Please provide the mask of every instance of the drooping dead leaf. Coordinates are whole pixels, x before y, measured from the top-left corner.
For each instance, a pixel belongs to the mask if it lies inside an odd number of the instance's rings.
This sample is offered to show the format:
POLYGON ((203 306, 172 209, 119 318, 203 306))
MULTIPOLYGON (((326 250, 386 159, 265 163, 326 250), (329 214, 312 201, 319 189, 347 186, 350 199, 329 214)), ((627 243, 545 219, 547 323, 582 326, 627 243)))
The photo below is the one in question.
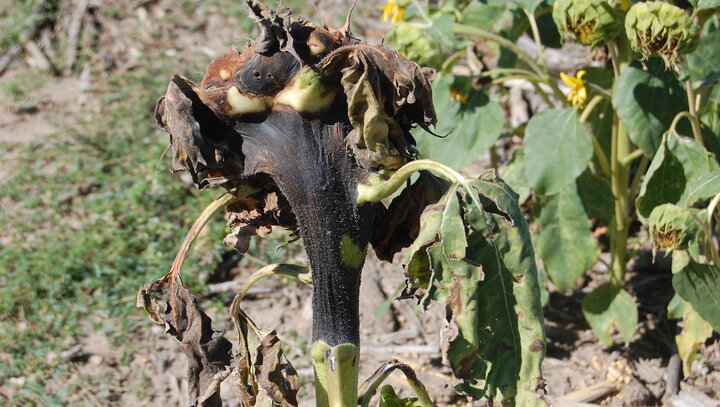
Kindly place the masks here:
POLYGON ((268 192, 264 190, 259 193, 238 201, 226 207, 226 216, 227 224, 231 231, 226 237, 224 243, 243 253, 247 251, 251 237, 256 235, 262 237, 270 234, 272 225, 278 225, 294 231, 297 228, 295 218, 286 199, 278 191, 268 192))
POLYGON ((268 401, 273 402, 267 405, 276 405, 284 407, 297 407, 297 394, 299 387, 299 379, 295 370, 282 351, 281 344, 274 330, 259 329, 255 324, 239 307, 239 297, 236 297, 231 306, 231 315, 239 335, 238 349, 236 354, 237 362, 237 373, 234 377, 236 390, 243 407, 265 406, 268 401))
POLYGON ((392 262, 393 256, 403 248, 410 246, 418 235, 420 228, 420 216, 428 205, 436 202, 444 195, 448 188, 448 183, 441 179, 437 178, 426 172, 421 172, 419 177, 409 188, 405 188, 397 197, 393 199, 386 211, 376 216, 373 235, 371 242, 373 248, 379 259, 392 262))
POLYGON ((189 398, 193 406, 204 406, 211 407, 222 406, 219 383, 227 376, 231 360, 231 343, 224 338, 221 331, 212 330, 212 320, 199 308, 196 298, 182 285, 176 287, 174 307, 168 303, 164 311, 160 312, 160 307, 152 295, 163 297, 168 295, 171 285, 169 275, 159 281, 147 284, 138 293, 138 306, 145 308, 155 322, 165 326, 166 333, 170 334, 180 342, 180 347, 187 358, 188 366, 188 386, 189 398))
POLYGON ((200 189, 210 186, 225 185, 236 182, 242 171, 242 161, 238 155, 241 151, 242 138, 216 115, 201 99, 199 88, 184 77, 175 75, 168 87, 166 95, 156 104, 155 113, 157 124, 169 133, 173 156, 173 171, 187 170, 200 189))

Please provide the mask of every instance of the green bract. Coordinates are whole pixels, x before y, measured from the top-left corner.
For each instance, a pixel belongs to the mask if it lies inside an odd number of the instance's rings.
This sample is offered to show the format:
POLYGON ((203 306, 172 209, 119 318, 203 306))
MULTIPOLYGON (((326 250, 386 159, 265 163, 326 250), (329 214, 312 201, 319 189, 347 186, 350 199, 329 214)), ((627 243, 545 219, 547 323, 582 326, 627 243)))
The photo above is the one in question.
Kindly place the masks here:
POLYGON ((672 250, 676 249, 681 250, 686 249, 689 242, 698 233, 698 226, 692 216, 687 210, 672 204, 665 204, 655 207, 650 215, 649 220, 650 232, 656 245, 664 249, 672 250))
POLYGON ((642 54, 645 59, 655 55, 662 57, 667 66, 672 65, 679 55, 691 52, 698 46, 700 34, 698 26, 694 24, 685 11, 668 3, 654 1, 650 2, 637 3, 630 8, 625 20, 625 27, 627 35, 633 49, 642 54))
POLYGON ((607 1, 601 0, 557 0, 553 7, 553 18, 558 27, 563 39, 571 38, 583 45, 595 47, 612 40, 621 32, 622 24, 615 11, 607 1))

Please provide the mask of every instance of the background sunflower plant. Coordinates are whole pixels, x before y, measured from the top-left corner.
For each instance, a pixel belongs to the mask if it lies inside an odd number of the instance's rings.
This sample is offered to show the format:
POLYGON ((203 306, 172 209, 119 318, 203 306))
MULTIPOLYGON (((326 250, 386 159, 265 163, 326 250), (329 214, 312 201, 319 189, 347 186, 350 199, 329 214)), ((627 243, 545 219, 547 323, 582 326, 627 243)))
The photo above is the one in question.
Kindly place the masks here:
POLYGON ((529 213, 534 245, 548 285, 567 295, 577 288, 578 278, 597 265, 607 271, 606 278, 583 297, 582 312, 600 341, 611 346, 616 331, 627 345, 635 335, 638 319, 637 301, 627 289, 629 260, 639 251, 652 246, 659 256, 672 256, 674 298, 668 306, 667 317, 688 321, 677 337, 677 347, 687 370, 698 347, 713 331, 720 332, 720 304, 713 293, 720 289, 720 263, 717 244, 720 194, 720 87, 717 83, 720 78, 720 20, 717 13, 720 2, 691 0, 684 10, 668 2, 655 1, 555 0, 520 0, 510 1, 449 0, 436 2, 413 1, 412 17, 397 23, 386 39, 410 57, 439 69, 433 87, 435 107, 439 117, 451 117, 436 130, 441 134, 452 133, 452 141, 415 134, 420 152, 461 170, 489 150, 490 163, 519 195, 519 201, 529 213), (600 57, 597 63, 577 67, 575 73, 552 70, 543 58, 546 48, 560 48, 565 43, 581 44, 600 57), (531 85, 544 102, 532 108, 528 119, 509 124, 501 106, 507 101, 509 81, 531 85), (418 45, 403 41, 402 33, 412 29, 418 45), (532 39, 535 49, 517 46, 522 36, 532 39), (698 320, 703 329, 692 329, 698 320))

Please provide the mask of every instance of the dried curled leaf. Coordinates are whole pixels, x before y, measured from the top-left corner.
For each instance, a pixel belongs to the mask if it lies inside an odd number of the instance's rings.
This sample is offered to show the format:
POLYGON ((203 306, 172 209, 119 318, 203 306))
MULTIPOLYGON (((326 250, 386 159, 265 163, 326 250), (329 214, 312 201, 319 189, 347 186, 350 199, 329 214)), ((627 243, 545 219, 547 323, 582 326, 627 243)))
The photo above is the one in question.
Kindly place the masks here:
POLYGON ((421 172, 418 180, 401 192, 399 196, 394 199, 385 211, 379 210, 376 216, 371 243, 378 258, 385 261, 392 262, 393 256, 403 248, 409 246, 418 235, 420 227, 420 215, 430 203, 437 202, 447 191, 448 183, 426 172, 421 172))
POLYGON ((156 104, 155 113, 157 124, 169 133, 173 156, 173 171, 187 170, 200 189, 208 186, 225 185, 237 180, 242 171, 242 162, 237 154, 241 150, 242 138, 224 122, 219 119, 215 114, 201 99, 201 89, 182 76, 175 75, 170 83, 166 95, 156 104))
POLYGON ((173 288, 172 277, 169 273, 164 279, 146 285, 138 292, 137 303, 138 307, 144 307, 154 322, 165 326, 166 332, 176 338, 180 343, 181 349, 187 358, 188 366, 188 384, 189 397, 192 406, 222 406, 219 383, 223 381, 228 374, 231 361, 230 353, 232 346, 230 342, 223 337, 223 333, 212 329, 212 320, 199 307, 196 299, 184 286, 176 286, 176 291, 163 312, 152 295, 167 296, 173 288))
POLYGON ((264 406, 275 406, 292 407, 297 406, 297 394, 299 387, 299 379, 297 373, 282 351, 280 342, 275 331, 260 329, 239 307, 239 301, 237 296, 231 307, 233 320, 239 335, 238 350, 236 356, 238 363, 234 382, 237 394, 243 407, 264 406))
MULTIPOLYGON (((418 124, 424 127, 435 124, 436 120, 429 83, 434 77, 434 71, 430 69, 422 69, 416 64, 402 57, 392 48, 385 46, 357 45, 348 50, 348 66, 342 69, 343 76, 341 82, 347 98, 348 117, 355 130, 348 139, 359 163, 366 168, 376 168, 397 169, 406 162, 410 155, 409 150, 414 143, 409 131, 412 125, 418 124), (387 89, 395 89, 392 93, 387 89)), ((337 66, 331 59, 328 63, 331 68, 337 66)))
POLYGON ((293 230, 297 228, 295 218, 287 200, 277 191, 268 192, 264 190, 247 198, 226 206, 226 215, 227 225, 231 230, 224 240, 225 244, 233 247, 241 253, 245 253, 248 249, 251 237, 255 235, 262 237, 268 235, 271 231, 271 226, 278 225, 293 230))

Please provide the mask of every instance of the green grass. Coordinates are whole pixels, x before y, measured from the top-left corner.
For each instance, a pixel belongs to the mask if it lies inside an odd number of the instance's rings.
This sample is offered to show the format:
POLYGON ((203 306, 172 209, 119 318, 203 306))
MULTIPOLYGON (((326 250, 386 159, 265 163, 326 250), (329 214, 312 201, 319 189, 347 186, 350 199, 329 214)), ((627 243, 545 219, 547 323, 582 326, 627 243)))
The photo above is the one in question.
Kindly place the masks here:
MULTIPOLYGON (((109 99, 102 114, 79 125, 74 134, 25 147, 3 147, 13 152, 15 170, 2 191, 6 203, 0 215, 0 227, 12 236, 0 259, 0 346, 12 359, 1 363, 0 380, 39 371, 46 366, 45 354, 60 345, 64 338, 101 323, 103 318, 93 316, 97 310, 105 310, 109 316, 125 315, 132 310, 138 285, 163 274, 172 260, 176 249, 193 217, 214 194, 204 194, 199 198, 167 172, 168 160, 161 163, 162 170, 156 172, 155 168, 167 138, 154 128, 150 110, 165 86, 169 64, 161 64, 136 75, 125 75, 111 80, 110 87, 122 90, 109 99)), ((199 246, 203 250, 221 251, 222 223, 218 223, 199 246)), ((189 275, 195 274, 200 266, 196 255, 188 263, 189 275)), ((122 335, 122 331, 109 334, 122 335)))
MULTIPOLYGON (((17 392, 10 405, 65 405, 68 397, 81 387, 102 387, 105 379, 73 376, 70 362, 47 356, 62 352, 91 330, 104 332, 114 345, 122 345, 133 330, 152 328, 152 322, 135 305, 135 295, 141 286, 165 274, 193 220, 221 191, 197 191, 170 173, 170 153, 160 160, 169 137, 155 126, 152 106, 164 94, 171 74, 179 72, 198 82, 207 59, 188 64, 181 54, 169 58, 151 39, 137 39, 148 64, 122 75, 110 71, 97 76, 106 78, 93 90, 99 95, 100 113, 89 107, 87 115, 78 119, 72 131, 40 139, 29 145, 0 144, 0 156, 11 161, 12 169, 0 190, 0 355, 0 386, 15 376, 25 378, 25 383, 17 392), (43 384, 49 380, 64 383, 58 391, 49 395, 43 384)), ((209 274, 231 251, 221 243, 227 231, 222 216, 216 216, 196 242, 183 269, 183 279, 194 294, 202 296, 209 274)), ((19 113, 23 106, 38 106, 34 96, 39 86, 53 86, 54 77, 34 71, 16 74, 0 82, 0 104, 19 113)), ((23 43, 24 29, 47 16, 33 14, 38 0, 12 1, 10 7, 0 11, 0 49, 23 43)), ((290 237, 283 233, 260 240, 253 239, 244 265, 253 268, 294 257, 303 249, 299 243, 275 250, 290 237)), ((223 1, 211 5, 185 1, 181 5, 183 12, 200 22, 209 13, 222 12, 234 17, 251 38, 259 33, 256 24, 248 19, 242 3, 223 1)), ((312 14, 312 7, 302 0, 285 2, 300 15, 312 14)), ((218 294, 210 304, 223 309, 232 296, 218 294)), ((127 10, 109 7, 100 11, 106 16, 126 15, 127 10)), ((138 346, 123 348, 128 362, 138 346)), ((67 114, 59 110, 56 117, 67 114)))
MULTIPOLYGON (((101 114, 81 122, 71 134, 20 147, 9 145, 0 146, 3 156, 14 158, 14 170, 1 191, 0 228, 9 239, 0 256, 0 350, 0 382, 5 383, 12 377, 25 376, 27 385, 18 393, 16 403, 27 399, 47 406, 61 402, 63 394, 47 395, 40 383, 67 370, 67 362, 47 359, 48 353, 62 351, 65 343, 89 330, 105 331, 113 344, 121 344, 133 324, 149 328, 153 325, 141 311, 135 309, 135 295, 140 286, 166 273, 189 227, 205 205, 218 196, 220 191, 196 191, 169 173, 169 154, 159 163, 168 136, 155 127, 151 107, 164 92, 174 64, 166 59, 134 73, 111 77, 101 114)), ((196 243, 183 270, 184 279, 193 292, 201 294, 209 273, 229 250, 221 243, 226 230, 222 217, 218 216, 196 243)), ((278 240, 265 243, 252 242, 251 251, 263 260, 278 261, 286 252, 274 253, 278 240)), ((30 85, 16 82, 3 91, 22 103, 30 85)), ((200 71, 199 67, 186 67, 186 73, 200 71)))

